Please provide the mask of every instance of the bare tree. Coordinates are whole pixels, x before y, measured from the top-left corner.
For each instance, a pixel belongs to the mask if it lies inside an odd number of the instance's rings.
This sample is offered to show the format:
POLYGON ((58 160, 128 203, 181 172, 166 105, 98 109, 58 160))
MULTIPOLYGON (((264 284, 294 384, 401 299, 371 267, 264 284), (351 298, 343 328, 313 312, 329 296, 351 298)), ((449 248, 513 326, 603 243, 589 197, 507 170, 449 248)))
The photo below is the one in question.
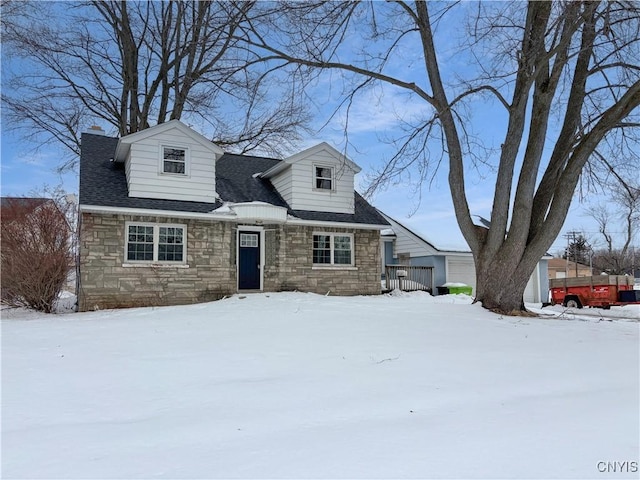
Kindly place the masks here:
POLYGON ((604 247, 596 251, 594 257, 594 264, 599 270, 613 274, 623 274, 632 273, 635 265, 635 250, 633 243, 640 228, 640 188, 620 176, 615 170, 611 169, 611 176, 607 177, 609 181, 609 200, 606 204, 600 203, 589 208, 588 213, 597 222, 599 235, 604 242, 604 247))
POLYGON ((640 68, 636 59, 640 41, 639 4, 625 1, 597 2, 519 2, 439 3, 395 1, 391 2, 279 2, 269 25, 245 23, 236 32, 256 61, 269 61, 272 68, 289 72, 290 80, 305 80, 325 72, 341 73, 345 87, 343 105, 348 113, 358 95, 370 88, 384 86, 405 92, 410 102, 423 104, 422 116, 402 117, 397 121, 406 127, 403 135, 397 135, 397 154, 387 159, 371 186, 386 184, 412 169, 422 178, 443 160, 448 163, 449 185, 459 226, 473 253, 477 275, 477 299, 487 308, 508 312, 523 310, 523 293, 533 269, 560 232, 581 176, 599 147, 613 144, 615 135, 623 135, 628 148, 635 148, 640 98, 640 68), (465 183, 483 161, 494 170, 495 184, 490 228, 473 225, 465 183), (473 121, 475 112, 488 104, 499 106, 494 123, 502 129, 501 145, 492 152, 490 142, 481 138, 488 125, 473 121), (467 22, 466 46, 451 54, 449 21, 457 26, 467 22))
POLYGON ((596 249, 593 254, 593 268, 596 273, 604 273, 612 275, 634 275, 640 266, 638 253, 640 250, 636 249, 632 246, 631 248, 623 252, 621 248, 611 248, 613 249, 604 248, 596 249))
POLYGON ((113 1, 101 0, 86 2, 19 2, 27 8, 17 9, 11 0, 3 2, 3 54, 15 59, 14 68, 5 73, 2 98, 7 116, 4 124, 19 129, 29 139, 38 143, 54 143, 64 145, 71 154, 64 166, 75 165, 80 146, 80 132, 89 126, 98 123, 117 134, 123 136, 172 119, 185 119, 189 122, 198 122, 219 144, 245 152, 259 148, 267 152, 280 153, 287 150, 299 139, 298 132, 308 119, 305 110, 285 85, 266 82, 259 71, 249 71, 234 38, 240 23, 251 18, 252 2, 113 1))

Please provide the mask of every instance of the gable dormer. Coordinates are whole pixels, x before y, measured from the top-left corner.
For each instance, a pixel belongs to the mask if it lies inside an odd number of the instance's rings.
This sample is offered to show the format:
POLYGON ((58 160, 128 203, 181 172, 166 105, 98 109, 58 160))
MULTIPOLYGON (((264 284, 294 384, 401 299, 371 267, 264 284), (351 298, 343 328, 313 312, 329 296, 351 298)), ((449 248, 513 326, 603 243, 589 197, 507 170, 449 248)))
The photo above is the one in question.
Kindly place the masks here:
POLYGON ((172 120, 167 122, 121 138, 118 143, 114 160, 118 162, 124 162, 129 197, 165 199, 214 203, 217 197, 215 187, 215 161, 224 153, 219 147, 178 120, 172 120))
POLYGON ((260 176, 268 178, 283 198, 293 210, 317 211, 354 214, 354 176, 360 171, 360 167, 327 143, 324 142, 287 158, 260 176))

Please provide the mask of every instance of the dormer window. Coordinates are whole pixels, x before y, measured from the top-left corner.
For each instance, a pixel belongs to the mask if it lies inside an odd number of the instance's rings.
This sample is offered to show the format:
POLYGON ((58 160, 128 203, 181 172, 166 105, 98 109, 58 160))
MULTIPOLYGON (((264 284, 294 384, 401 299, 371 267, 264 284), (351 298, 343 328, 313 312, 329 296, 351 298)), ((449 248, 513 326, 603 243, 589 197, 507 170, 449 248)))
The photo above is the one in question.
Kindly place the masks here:
POLYGON ((334 169, 331 167, 314 165, 314 185, 316 189, 323 190, 334 190, 334 169))
POLYGON ((162 172, 171 174, 186 175, 187 173, 187 154, 188 152, 186 148, 169 146, 162 146, 162 172))

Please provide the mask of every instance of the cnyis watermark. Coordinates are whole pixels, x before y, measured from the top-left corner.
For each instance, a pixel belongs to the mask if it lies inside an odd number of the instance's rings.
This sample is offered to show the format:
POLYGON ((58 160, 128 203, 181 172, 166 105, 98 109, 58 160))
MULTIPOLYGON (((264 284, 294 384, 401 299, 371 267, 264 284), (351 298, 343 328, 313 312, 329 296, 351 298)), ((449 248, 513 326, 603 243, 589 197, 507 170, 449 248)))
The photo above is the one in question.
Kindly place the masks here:
POLYGON ((634 473, 639 471, 637 461, 601 461, 597 463, 597 468, 600 473, 634 473))

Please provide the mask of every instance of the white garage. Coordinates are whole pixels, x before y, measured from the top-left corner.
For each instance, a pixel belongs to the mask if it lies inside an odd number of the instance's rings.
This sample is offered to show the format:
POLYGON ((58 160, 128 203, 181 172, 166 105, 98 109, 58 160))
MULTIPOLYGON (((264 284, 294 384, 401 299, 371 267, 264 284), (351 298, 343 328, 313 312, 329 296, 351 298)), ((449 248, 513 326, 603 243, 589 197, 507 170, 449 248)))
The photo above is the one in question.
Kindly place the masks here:
MULTIPOLYGON (((476 276, 474 260, 470 251, 455 251, 440 249, 433 244, 382 212, 380 212, 389 222, 393 228, 387 230, 382 239, 383 260, 382 273, 384 273, 384 264, 395 264, 418 266, 429 266, 433 268, 435 286, 440 286, 446 283, 462 283, 471 286, 474 295, 476 291, 476 276)), ((524 295, 524 301, 528 303, 540 303, 548 301, 548 261, 552 256, 545 256, 538 263, 527 284, 524 295)))

